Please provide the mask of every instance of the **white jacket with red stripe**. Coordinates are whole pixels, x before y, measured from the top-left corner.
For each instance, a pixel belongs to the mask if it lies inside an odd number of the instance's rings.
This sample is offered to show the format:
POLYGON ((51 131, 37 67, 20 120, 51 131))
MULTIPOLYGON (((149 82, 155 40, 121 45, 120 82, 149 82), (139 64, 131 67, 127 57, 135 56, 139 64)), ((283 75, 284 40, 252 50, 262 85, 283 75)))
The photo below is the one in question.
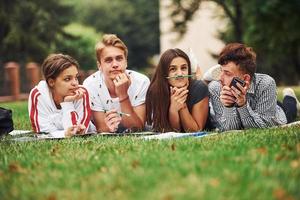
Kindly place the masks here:
POLYGON ((89 95, 87 91, 84 87, 80 86, 82 88, 86 91, 81 99, 71 102, 65 102, 61 103, 61 109, 57 109, 46 81, 42 80, 36 87, 32 89, 29 96, 28 105, 29 116, 30 118, 33 131, 38 133, 41 132, 46 132, 50 133, 54 137, 64 137, 65 130, 73 125, 77 124, 81 124, 85 125, 87 131, 90 125, 91 112, 90 105, 89 95))

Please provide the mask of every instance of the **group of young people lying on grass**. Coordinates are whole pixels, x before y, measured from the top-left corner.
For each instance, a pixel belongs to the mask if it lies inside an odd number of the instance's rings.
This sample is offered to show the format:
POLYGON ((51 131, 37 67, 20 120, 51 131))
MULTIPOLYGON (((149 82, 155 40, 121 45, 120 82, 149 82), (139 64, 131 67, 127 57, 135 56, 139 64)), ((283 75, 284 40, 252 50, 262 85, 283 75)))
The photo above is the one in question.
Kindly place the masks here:
POLYGON ((204 74, 204 80, 197 80, 191 70, 191 63, 187 54, 179 49, 168 49, 161 56, 151 81, 144 75, 132 70, 127 70, 127 59, 128 51, 126 46, 116 35, 106 34, 96 45, 96 52, 98 71, 91 75, 79 86, 78 75, 79 64, 75 59, 67 55, 59 54, 51 54, 43 61, 42 70, 44 78, 36 87, 31 90, 28 103, 28 107, 32 128, 36 132, 48 132, 54 136, 63 136, 68 137, 89 132, 116 132, 120 133, 148 130, 156 132, 167 132, 171 131, 184 132, 194 132, 205 130, 217 129, 221 131, 250 128, 261 128, 285 124, 295 120, 299 103, 292 89, 284 89, 284 98, 282 103, 277 102, 276 84, 273 78, 265 74, 256 74, 256 55, 254 51, 243 44, 235 43, 228 44, 221 52, 218 59, 219 64, 204 74))

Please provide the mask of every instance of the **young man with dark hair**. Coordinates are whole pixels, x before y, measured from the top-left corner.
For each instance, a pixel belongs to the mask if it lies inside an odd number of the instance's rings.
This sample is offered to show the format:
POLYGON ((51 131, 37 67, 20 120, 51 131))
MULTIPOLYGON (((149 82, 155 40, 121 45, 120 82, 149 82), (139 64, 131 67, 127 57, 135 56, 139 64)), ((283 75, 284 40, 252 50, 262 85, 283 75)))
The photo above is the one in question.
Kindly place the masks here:
POLYGON ((213 81, 209 83, 210 99, 210 112, 211 122, 221 131, 249 128, 262 128, 285 124, 294 120, 297 112, 297 99, 289 95, 285 95, 282 107, 277 104, 277 92, 276 84, 273 78, 268 75, 256 73, 256 54, 251 48, 239 43, 230 43, 221 52, 219 56, 218 62, 221 66, 220 81, 213 81))

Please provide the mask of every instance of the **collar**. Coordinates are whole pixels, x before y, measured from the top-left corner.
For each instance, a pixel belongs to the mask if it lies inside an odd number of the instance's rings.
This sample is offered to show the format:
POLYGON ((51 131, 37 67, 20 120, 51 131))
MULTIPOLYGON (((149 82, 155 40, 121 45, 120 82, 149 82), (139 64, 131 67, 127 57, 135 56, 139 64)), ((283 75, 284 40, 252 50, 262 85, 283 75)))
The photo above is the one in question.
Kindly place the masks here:
POLYGON ((254 94, 255 90, 256 80, 256 76, 255 73, 251 81, 249 91, 248 89, 247 93, 254 94))

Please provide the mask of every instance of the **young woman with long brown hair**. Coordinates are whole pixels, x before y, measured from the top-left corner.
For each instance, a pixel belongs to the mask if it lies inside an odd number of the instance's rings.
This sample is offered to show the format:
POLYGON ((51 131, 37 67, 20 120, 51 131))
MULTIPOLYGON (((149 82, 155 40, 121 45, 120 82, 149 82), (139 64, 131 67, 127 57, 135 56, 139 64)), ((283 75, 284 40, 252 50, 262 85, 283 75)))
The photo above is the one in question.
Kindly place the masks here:
POLYGON ((191 69, 191 64, 188 56, 181 49, 169 49, 162 54, 155 72, 150 84, 146 97, 146 114, 147 124, 151 126, 153 131, 160 132, 176 131, 181 132, 192 132, 204 130, 208 114, 208 88, 201 80, 192 80, 191 69))

